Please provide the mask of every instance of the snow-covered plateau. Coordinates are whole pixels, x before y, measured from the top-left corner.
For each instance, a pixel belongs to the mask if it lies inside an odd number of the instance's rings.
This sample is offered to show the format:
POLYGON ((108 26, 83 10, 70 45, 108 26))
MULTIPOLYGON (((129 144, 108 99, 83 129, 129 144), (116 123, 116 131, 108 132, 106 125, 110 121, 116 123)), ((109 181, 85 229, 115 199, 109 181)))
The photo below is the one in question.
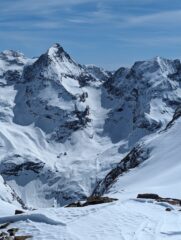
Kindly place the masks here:
POLYGON ((29 59, 21 53, 9 50, 0 53, 0 224, 11 223, 7 228, 19 228, 18 235, 31 235, 34 240, 165 240, 181 240, 181 206, 168 202, 137 198, 137 194, 153 193, 165 198, 181 199, 181 64, 180 60, 172 60, 156 57, 150 60, 137 62, 130 68, 121 67, 115 72, 108 71, 93 65, 82 65, 75 62, 59 44, 55 44, 38 58, 29 59), (78 201, 84 202, 89 196, 107 196, 119 200, 113 202, 82 207, 66 208, 68 204, 78 201), (16 209, 26 212, 15 216, 16 209))

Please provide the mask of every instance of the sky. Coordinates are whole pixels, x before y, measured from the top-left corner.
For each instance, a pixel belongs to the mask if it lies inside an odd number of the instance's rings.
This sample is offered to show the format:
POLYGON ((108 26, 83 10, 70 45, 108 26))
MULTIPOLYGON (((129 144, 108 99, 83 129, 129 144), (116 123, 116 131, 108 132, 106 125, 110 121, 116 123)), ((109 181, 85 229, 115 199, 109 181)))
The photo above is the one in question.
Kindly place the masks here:
POLYGON ((7 49, 19 50, 29 57, 36 57, 43 53, 54 43, 60 43, 69 54, 78 62, 82 64, 94 64, 109 69, 116 69, 122 66, 129 66, 138 60, 150 59, 156 56, 160 56, 173 59, 177 58, 181 58, 181 0, 0 0, 0 51, 7 49))

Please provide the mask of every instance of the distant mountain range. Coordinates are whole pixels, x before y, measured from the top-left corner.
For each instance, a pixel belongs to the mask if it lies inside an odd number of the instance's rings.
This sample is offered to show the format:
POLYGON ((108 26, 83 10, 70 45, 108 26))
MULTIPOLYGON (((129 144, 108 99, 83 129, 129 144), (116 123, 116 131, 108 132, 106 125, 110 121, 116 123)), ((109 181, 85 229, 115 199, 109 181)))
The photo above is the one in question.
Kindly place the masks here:
POLYGON ((21 53, 9 50, 0 53, 0 166, 1 180, 0 201, 10 207, 16 206, 30 208, 62 206, 77 200, 83 200, 92 194, 98 195, 128 190, 139 194, 140 190, 154 192, 161 194, 172 193, 172 197, 181 197, 181 193, 178 190, 181 185, 180 171, 181 173, 180 154, 181 140, 180 136, 181 120, 181 60, 169 60, 157 57, 150 60, 137 62, 130 68, 121 67, 115 72, 108 71, 93 65, 82 65, 75 62, 59 44, 55 44, 37 59, 28 59, 21 53))

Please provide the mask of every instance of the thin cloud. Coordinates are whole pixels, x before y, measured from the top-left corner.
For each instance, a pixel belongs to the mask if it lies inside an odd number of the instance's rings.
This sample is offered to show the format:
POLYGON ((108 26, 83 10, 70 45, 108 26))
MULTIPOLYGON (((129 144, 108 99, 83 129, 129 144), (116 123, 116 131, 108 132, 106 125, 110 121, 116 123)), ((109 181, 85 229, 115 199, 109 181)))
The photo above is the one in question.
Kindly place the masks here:
POLYGON ((69 21, 76 24, 96 24, 107 23, 112 24, 113 27, 129 28, 132 27, 140 27, 153 26, 157 28, 161 27, 165 27, 169 28, 171 26, 175 27, 180 25, 181 19, 181 10, 169 11, 165 11, 148 14, 140 15, 129 15, 128 13, 120 15, 119 13, 115 13, 114 11, 106 10, 100 8, 96 11, 93 11, 89 13, 83 14, 80 16, 75 16, 74 18, 70 18, 69 21))
POLYGON ((136 26, 144 26, 153 25, 157 26, 164 25, 168 27, 168 24, 173 24, 180 25, 181 17, 181 10, 176 10, 174 11, 167 11, 150 14, 137 16, 132 16, 125 18, 124 23, 125 27, 136 26))
MULTIPOLYGON (((166 46, 170 44, 176 44, 181 46, 181 36, 170 36, 172 37, 164 36, 157 36, 151 37, 139 36, 141 37, 137 37, 131 38, 132 37, 127 38, 121 37, 116 39, 116 36, 115 38, 117 41, 124 45, 131 46, 146 46, 150 47, 150 46, 154 47, 159 46, 166 46)), ((113 36, 112 38, 114 38, 113 36)))
POLYGON ((55 10, 57 10, 57 8, 64 7, 68 7, 83 4, 91 2, 96 2, 96 0, 53 0, 49 1, 43 0, 33 0, 29 1, 25 0, 18 0, 15 2, 14 0, 11 4, 7 1, 5 4, 0 3, 1 10, 1 14, 7 14, 5 13, 12 14, 22 13, 26 12, 34 14, 38 13, 41 14, 43 13, 48 14, 55 10))

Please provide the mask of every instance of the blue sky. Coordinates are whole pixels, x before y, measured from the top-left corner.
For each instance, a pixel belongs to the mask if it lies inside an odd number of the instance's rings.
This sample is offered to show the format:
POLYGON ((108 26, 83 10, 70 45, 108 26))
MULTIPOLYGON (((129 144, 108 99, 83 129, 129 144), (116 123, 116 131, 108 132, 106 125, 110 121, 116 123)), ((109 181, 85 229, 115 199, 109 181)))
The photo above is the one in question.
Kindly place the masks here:
POLYGON ((38 56, 42 53, 54 43, 59 42, 72 57, 79 62, 87 64, 92 63, 102 66, 108 69, 114 69, 123 66, 131 65, 136 60, 148 59, 158 55, 169 58, 181 58, 181 0, 82 0, 0 0, 0 51, 7 49, 13 49, 18 50, 31 57, 38 56))

